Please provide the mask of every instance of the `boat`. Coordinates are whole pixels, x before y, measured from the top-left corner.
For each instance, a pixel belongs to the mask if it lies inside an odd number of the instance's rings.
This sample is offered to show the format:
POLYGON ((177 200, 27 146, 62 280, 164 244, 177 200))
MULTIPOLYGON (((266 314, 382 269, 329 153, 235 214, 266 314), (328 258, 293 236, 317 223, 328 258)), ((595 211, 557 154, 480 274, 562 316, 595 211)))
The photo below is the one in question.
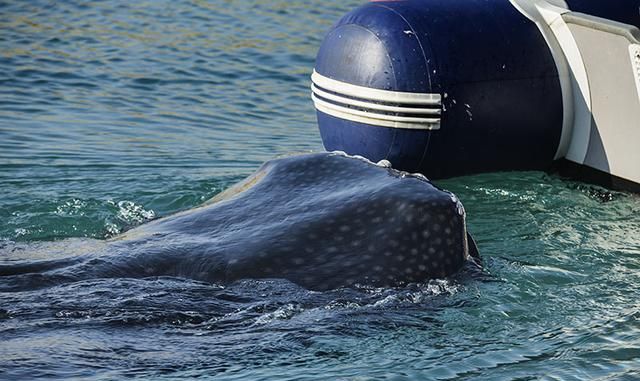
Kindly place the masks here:
POLYGON ((317 113, 319 129, 325 148, 362 156, 374 161, 389 160, 396 169, 421 173, 432 179, 498 171, 529 170, 555 171, 616 189, 640 190, 640 0, 398 0, 369 2, 348 13, 331 28, 320 47, 311 79, 312 97, 317 113))

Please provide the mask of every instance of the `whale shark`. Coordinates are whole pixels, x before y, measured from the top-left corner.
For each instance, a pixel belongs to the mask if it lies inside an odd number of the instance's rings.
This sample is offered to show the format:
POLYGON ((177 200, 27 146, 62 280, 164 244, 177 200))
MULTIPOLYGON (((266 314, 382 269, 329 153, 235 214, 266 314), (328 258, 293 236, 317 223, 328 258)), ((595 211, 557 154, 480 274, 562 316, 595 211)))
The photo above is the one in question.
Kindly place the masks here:
POLYGON ((389 287, 447 277, 459 271, 466 262, 478 255, 476 246, 467 231, 465 209, 456 196, 435 186, 425 176, 394 170, 386 160, 378 163, 336 152, 324 152, 291 156, 268 161, 251 176, 199 207, 155 220, 98 244, 88 244, 81 250, 74 248, 74 255, 60 259, 23 264, 15 263, 0 265, 0 276, 13 278, 11 283, 33 283, 33 277, 47 284, 98 278, 173 276, 225 285, 241 279, 285 279, 308 289, 320 291, 355 286, 389 287))

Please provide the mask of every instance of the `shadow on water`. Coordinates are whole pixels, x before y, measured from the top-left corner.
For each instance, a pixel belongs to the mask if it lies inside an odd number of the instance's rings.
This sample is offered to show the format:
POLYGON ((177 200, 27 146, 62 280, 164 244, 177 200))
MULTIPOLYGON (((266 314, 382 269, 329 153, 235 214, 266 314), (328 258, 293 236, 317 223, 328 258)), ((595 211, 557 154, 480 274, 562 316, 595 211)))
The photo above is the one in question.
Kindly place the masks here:
POLYGON ((444 295, 455 295, 461 286, 452 281, 436 281, 403 289, 345 289, 320 293, 311 292, 287 282, 274 280, 241 281, 225 287, 170 278, 154 278, 138 280, 117 279, 80 282, 53 288, 44 293, 23 293, 16 295, 10 309, 3 311, 3 362, 18 365, 5 374, 8 378, 29 375, 63 375, 56 372, 62 366, 56 362, 56 353, 66 352, 73 360, 63 366, 67 374, 86 375, 85 364, 92 363, 93 371, 122 368, 122 375, 190 374, 223 375, 266 365, 280 366, 339 360, 350 356, 349 349, 323 344, 333 338, 360 340, 382 332, 423 326, 441 309, 451 302, 444 295), (30 357, 30 348, 41 345, 48 341, 54 346, 47 349, 48 355, 37 358, 30 357), (25 329, 34 332, 26 338, 21 334, 25 329), (15 321, 29 321, 28 326, 18 325, 15 321))

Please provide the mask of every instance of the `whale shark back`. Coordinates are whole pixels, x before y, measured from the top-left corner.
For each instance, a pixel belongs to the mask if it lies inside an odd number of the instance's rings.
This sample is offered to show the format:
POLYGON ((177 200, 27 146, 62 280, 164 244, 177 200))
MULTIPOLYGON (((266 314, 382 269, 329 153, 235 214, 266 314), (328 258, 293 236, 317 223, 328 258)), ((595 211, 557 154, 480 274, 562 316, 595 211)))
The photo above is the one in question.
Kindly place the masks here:
MULTIPOLYGON (((412 175, 364 160, 334 153, 317 153, 287 157, 267 162, 252 176, 200 207, 150 222, 108 241, 99 251, 75 260, 66 273, 66 278, 175 276, 223 284, 246 278, 283 278, 313 290, 324 290, 356 285, 393 286, 449 276, 461 268, 475 248, 466 231, 464 208, 454 195, 436 187, 421 175, 412 175)), ((58 266, 49 266, 59 274, 66 270, 58 266)))

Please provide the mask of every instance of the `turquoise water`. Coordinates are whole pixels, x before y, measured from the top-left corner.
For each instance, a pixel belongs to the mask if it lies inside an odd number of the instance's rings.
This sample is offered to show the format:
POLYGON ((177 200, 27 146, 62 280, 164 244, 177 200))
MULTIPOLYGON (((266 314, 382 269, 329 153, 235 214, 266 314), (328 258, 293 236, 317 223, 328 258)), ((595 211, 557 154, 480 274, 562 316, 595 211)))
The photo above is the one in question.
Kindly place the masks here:
MULTIPOLYGON (((0 378, 9 380, 38 378, 103 380, 120 379, 312 380, 319 379, 368 380, 478 379, 527 380, 640 379, 640 198, 636 195, 612 192, 541 173, 529 172, 473 176, 438 182, 458 195, 468 211, 469 226, 484 259, 485 274, 462 273, 452 279, 394 289, 348 289, 317 293, 280 281, 243 281, 226 288, 177 278, 103 279, 0 293, 0 378)), ((264 161, 280 155, 322 150, 308 87, 316 50, 331 24, 360 2, 238 1, 68 2, 0 2, 0 264, 68 256, 77 246, 92 245, 151 219, 194 207, 253 172, 264 161)))

